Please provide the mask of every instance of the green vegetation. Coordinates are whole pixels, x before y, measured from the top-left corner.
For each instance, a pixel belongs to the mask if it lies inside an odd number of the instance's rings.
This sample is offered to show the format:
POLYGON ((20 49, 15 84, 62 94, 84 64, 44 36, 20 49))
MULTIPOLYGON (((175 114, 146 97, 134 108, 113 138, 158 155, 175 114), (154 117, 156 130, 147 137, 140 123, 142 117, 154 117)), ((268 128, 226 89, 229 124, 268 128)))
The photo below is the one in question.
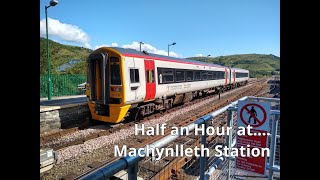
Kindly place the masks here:
MULTIPOLYGON (((261 77, 274 75, 280 73, 280 57, 271 54, 267 55, 261 54, 240 54, 238 55, 222 56, 211 58, 213 57, 191 57, 187 59, 189 59, 206 62, 217 64, 225 66, 247 69, 250 71, 250 77, 261 77)), ((68 45, 65 45, 49 40, 51 63, 51 74, 85 74, 85 61, 88 56, 92 51, 92 50, 86 48, 68 45), (70 62, 68 61, 76 59, 82 60, 80 62, 65 70, 65 72, 60 72, 56 69, 63 64, 70 62)), ((46 74, 47 72, 46 40, 45 38, 40 38, 40 74, 46 74)))
POLYGON ((238 55, 222 56, 211 58, 213 57, 191 57, 186 59, 190 59, 199 61, 212 63, 230 67, 234 67, 239 68, 246 69, 250 71, 250 77, 264 77, 273 75, 281 73, 280 72, 280 57, 271 54, 267 55, 261 54, 240 54, 238 55))
MULTIPOLYGON (((85 73, 86 70, 85 65, 88 55, 93 51, 86 48, 61 44, 53 41, 49 40, 50 56, 51 63, 52 93, 53 97, 58 96, 72 95, 83 94, 83 91, 79 90, 78 87, 79 84, 86 82, 86 78, 85 73), (81 60, 79 62, 66 69, 65 72, 61 72, 57 69, 60 66, 71 61, 72 60, 81 60)), ((40 98, 47 97, 48 92, 47 81, 47 61, 46 42, 46 38, 40 38, 40 98)))
MULTIPOLYGON (((51 73, 54 74, 85 74, 85 61, 88 56, 92 51, 92 50, 86 48, 68 45, 65 45, 49 40, 50 55, 51 63, 51 73), (81 60, 82 61, 69 68, 64 72, 60 72, 57 70, 59 66, 69 62, 69 61, 75 59, 81 60)), ((47 72, 47 62, 46 43, 46 39, 40 37, 40 74, 46 74, 47 72)))

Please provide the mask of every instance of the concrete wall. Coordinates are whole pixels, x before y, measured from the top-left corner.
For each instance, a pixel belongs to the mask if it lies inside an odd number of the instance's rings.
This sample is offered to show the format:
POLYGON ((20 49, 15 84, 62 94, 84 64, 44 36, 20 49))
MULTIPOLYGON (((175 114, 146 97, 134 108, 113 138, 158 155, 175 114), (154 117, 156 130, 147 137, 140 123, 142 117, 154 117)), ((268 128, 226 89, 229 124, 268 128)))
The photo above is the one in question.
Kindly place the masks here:
POLYGON ((48 132, 56 130, 74 127, 89 124, 91 117, 87 103, 82 103, 84 104, 79 104, 60 106, 40 107, 40 133, 48 132))

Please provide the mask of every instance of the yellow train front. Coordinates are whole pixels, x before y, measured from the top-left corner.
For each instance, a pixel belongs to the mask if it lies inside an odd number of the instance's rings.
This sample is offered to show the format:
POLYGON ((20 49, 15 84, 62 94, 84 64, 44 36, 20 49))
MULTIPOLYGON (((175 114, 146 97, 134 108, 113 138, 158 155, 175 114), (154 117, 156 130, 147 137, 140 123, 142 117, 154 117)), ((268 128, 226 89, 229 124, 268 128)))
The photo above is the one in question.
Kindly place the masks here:
POLYGON ((133 49, 127 49, 116 47, 101 47, 89 55, 87 62, 87 75, 86 92, 89 108, 93 119, 106 122, 118 123, 122 121, 125 117, 129 115, 135 119, 166 109, 169 109, 175 105, 186 103, 197 97, 203 96, 207 94, 214 93, 238 87, 246 83, 249 76, 249 71, 243 69, 231 68, 214 64, 153 54, 143 51, 137 51, 133 49))
POLYGON ((93 52, 89 57, 87 61, 87 74, 86 93, 88 101, 88 105, 93 119, 106 122, 110 122, 117 123, 123 120, 131 105, 125 105, 125 80, 123 74, 123 58, 120 53, 113 49, 109 48, 100 48, 93 52))

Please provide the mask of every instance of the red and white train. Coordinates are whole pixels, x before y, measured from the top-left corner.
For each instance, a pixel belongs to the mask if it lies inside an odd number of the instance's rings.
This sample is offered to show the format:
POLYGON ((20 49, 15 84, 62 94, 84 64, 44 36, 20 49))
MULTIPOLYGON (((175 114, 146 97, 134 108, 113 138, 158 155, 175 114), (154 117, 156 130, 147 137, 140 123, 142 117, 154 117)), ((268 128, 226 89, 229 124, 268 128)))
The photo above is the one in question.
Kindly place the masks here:
POLYGON ((89 57, 87 61, 87 75, 86 94, 88 98, 88 103, 93 120, 117 123, 121 122, 126 116, 130 115, 135 118, 147 115, 157 111, 171 108, 175 104, 185 103, 190 101, 196 97, 215 92, 231 89, 246 84, 249 78, 249 71, 244 69, 231 68, 214 64, 185 59, 171 57, 153 54, 142 51, 142 52, 131 49, 127 49, 115 47, 101 47, 93 52, 89 57))

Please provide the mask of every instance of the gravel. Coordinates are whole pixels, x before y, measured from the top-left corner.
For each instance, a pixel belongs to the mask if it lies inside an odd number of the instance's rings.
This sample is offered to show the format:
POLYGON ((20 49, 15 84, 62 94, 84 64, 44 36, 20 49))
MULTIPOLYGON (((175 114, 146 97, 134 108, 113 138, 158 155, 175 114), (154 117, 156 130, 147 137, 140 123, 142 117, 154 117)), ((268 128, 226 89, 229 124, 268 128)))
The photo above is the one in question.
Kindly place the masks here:
POLYGON ((76 131, 65 135, 47 142, 41 143, 40 144, 41 147, 50 147, 74 141, 91 135, 94 134, 104 131, 108 128, 107 127, 103 125, 96 125, 98 126, 93 126, 87 129, 81 130, 76 131))

